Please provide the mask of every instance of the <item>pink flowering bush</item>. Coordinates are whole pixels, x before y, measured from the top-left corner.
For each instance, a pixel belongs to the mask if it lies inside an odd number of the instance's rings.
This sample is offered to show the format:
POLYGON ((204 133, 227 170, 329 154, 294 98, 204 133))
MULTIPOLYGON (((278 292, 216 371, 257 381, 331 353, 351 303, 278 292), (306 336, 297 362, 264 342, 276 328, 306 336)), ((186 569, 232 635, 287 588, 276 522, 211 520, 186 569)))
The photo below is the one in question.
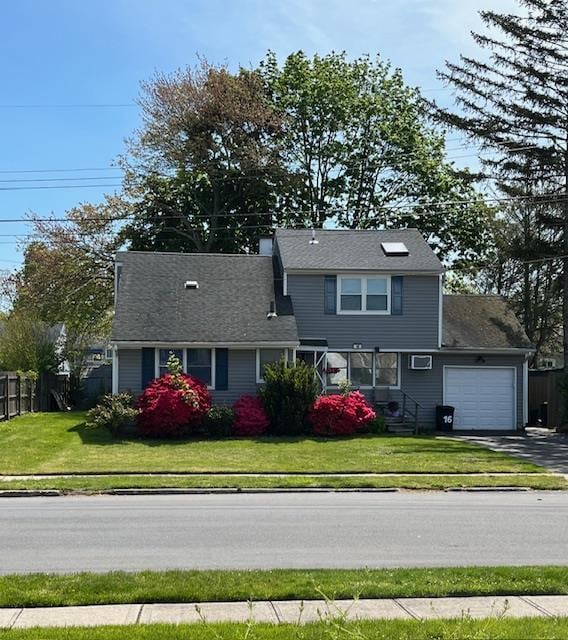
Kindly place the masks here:
POLYGON ((320 396, 314 403, 309 411, 308 418, 316 435, 327 436, 345 436, 354 434, 371 421, 376 418, 375 412, 367 402, 363 394, 358 391, 354 391, 343 394, 337 394, 320 396))
POLYGON ((203 418, 211 407, 211 397, 205 385, 197 379, 182 373, 173 374, 169 373, 153 381, 144 391, 139 399, 138 405, 140 412, 138 419, 138 428, 140 433, 145 436, 160 437, 180 437, 201 424, 203 418))
POLYGON ((257 436, 262 434, 268 429, 270 422, 262 403, 261 399, 257 396, 245 395, 235 402, 233 406, 234 420, 232 430, 233 435, 240 436, 257 436))

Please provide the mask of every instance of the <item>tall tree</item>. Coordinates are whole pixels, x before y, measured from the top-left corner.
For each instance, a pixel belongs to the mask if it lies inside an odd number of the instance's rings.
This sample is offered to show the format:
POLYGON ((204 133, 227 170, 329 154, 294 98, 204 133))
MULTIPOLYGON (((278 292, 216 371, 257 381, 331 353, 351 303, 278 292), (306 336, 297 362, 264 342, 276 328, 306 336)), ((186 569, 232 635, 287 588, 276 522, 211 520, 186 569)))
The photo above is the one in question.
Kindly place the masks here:
POLYGON ((135 219, 125 230, 124 235, 135 249, 202 251, 241 251, 253 247, 263 230, 269 232, 275 221, 273 214, 276 208, 276 186, 287 179, 280 162, 279 136, 282 125, 281 119, 268 102, 258 73, 242 69, 234 75, 223 67, 215 67, 202 60, 196 68, 187 68, 170 75, 159 74, 142 85, 143 92, 139 102, 142 109, 143 124, 130 141, 124 163, 127 169, 127 191, 135 219))
POLYGON ((483 253, 489 239, 485 231, 490 213, 475 192, 467 175, 460 174, 445 158, 444 137, 429 123, 418 91, 405 85, 401 72, 379 59, 366 56, 350 61, 343 52, 309 58, 302 51, 288 56, 281 67, 273 53, 268 54, 260 69, 270 99, 284 120, 284 155, 288 169, 295 176, 297 188, 293 193, 295 207, 306 214, 306 222, 321 227, 330 217, 340 226, 359 228, 417 226, 442 256, 448 260, 470 260, 483 253))
POLYGON ((478 58, 461 56, 459 63, 448 62, 439 76, 455 89, 457 111, 432 105, 439 120, 470 135, 490 156, 483 161, 487 176, 493 179, 506 196, 517 198, 516 202, 534 206, 534 215, 521 213, 522 224, 528 225, 522 235, 524 265, 521 269, 525 289, 523 294, 525 326, 530 333, 530 318, 535 315, 527 312, 529 301, 546 296, 539 278, 546 277, 550 291, 554 291, 556 266, 560 266, 563 297, 563 339, 565 368, 568 373, 568 5, 565 0, 519 0, 518 14, 500 14, 493 11, 482 11, 480 15, 486 28, 486 32, 471 34, 484 54, 478 58), (529 267, 529 260, 541 258, 540 268, 529 267), (541 230, 535 235, 531 229, 536 224, 541 230), (550 260, 555 266, 543 265, 550 260), (518 193, 520 182, 523 193, 518 193))
POLYGON ((116 198, 110 197, 100 205, 83 204, 66 212, 66 221, 50 220, 33 215, 31 219, 34 230, 24 252, 24 263, 21 269, 4 278, 1 284, 4 292, 10 294, 13 307, 18 314, 29 314, 50 325, 63 322, 66 328, 67 342, 64 355, 73 368, 80 365, 86 347, 93 338, 107 335, 110 329, 114 276, 114 254, 120 248, 122 241, 117 232, 117 216, 123 215, 124 204, 116 198))

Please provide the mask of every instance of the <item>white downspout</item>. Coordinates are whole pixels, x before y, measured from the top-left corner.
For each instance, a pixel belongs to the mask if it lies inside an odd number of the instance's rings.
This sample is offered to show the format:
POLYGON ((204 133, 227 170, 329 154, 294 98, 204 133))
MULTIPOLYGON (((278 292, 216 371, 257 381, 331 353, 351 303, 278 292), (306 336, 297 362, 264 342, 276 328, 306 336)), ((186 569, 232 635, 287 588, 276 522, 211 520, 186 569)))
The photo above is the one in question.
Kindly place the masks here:
POLYGON ((118 348, 116 344, 111 348, 113 349, 112 354, 112 394, 114 395, 118 394, 119 390, 119 363, 118 348))
POLYGON ((526 426, 528 424, 529 414, 529 400, 528 396, 529 392, 528 390, 529 386, 528 382, 529 380, 529 368, 528 355, 525 355, 525 359, 523 365, 523 426, 526 426))

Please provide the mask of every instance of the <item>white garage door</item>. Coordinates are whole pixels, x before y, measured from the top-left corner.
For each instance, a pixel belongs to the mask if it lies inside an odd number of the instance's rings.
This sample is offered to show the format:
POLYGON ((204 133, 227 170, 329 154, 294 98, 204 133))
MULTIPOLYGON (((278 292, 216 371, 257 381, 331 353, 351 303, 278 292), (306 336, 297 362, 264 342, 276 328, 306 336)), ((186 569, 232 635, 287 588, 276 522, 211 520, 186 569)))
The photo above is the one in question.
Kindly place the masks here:
POLYGON ((445 367, 444 372, 444 403, 455 407, 454 429, 502 430, 515 428, 515 370, 510 368, 452 367, 445 367))

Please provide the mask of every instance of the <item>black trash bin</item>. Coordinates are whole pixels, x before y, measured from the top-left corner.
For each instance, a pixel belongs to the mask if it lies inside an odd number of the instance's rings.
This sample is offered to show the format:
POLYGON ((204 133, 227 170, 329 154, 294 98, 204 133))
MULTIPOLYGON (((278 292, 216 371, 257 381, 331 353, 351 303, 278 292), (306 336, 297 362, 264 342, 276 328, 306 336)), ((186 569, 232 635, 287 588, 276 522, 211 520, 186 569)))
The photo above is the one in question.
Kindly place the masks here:
POLYGON ((436 407, 436 427, 438 431, 452 431, 453 429, 455 407, 447 405, 440 405, 436 407))

